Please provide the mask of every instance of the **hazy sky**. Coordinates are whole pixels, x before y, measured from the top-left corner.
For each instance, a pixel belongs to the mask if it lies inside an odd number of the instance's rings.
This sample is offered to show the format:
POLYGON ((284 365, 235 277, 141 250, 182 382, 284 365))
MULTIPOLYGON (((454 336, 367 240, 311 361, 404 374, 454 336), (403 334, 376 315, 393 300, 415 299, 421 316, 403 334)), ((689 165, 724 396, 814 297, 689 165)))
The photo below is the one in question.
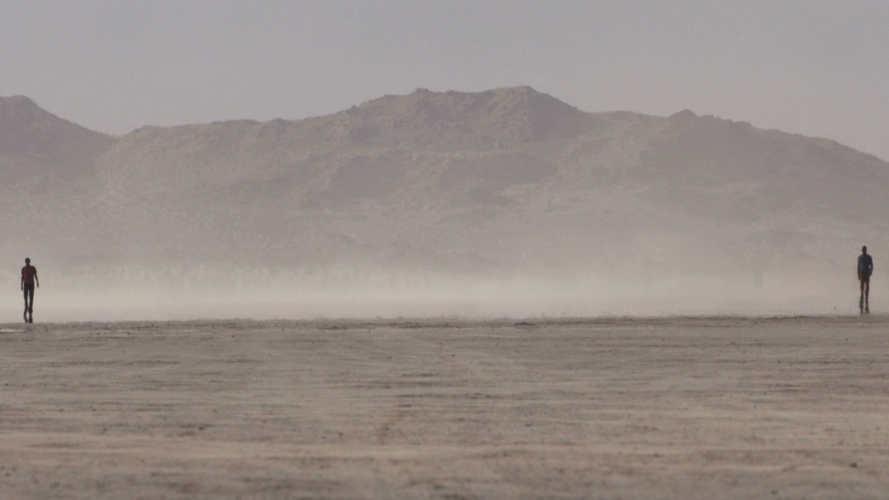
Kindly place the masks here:
POLYGON ((331 113, 386 94, 406 94, 416 89, 476 91, 527 84, 586 111, 627 110, 665 116, 684 109, 797 133, 828 137, 889 160, 889 1, 505 1, 368 1, 180 1, 0 0, 0 95, 28 95, 50 112, 93 129, 120 135, 145 124, 170 125, 239 118, 292 119, 331 113))

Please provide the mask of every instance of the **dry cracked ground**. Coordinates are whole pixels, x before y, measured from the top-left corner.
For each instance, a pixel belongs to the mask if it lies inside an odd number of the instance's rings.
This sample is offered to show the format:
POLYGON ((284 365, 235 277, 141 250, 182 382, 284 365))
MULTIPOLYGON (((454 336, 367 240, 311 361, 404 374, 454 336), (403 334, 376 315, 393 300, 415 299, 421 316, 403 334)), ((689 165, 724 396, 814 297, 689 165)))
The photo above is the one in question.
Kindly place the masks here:
POLYGON ((0 336, 0 499, 191 499, 390 498, 477 499, 568 498, 609 499, 883 499, 889 490, 889 316, 861 317, 604 319, 535 321, 383 321, 108 323, 1 325, 0 336))

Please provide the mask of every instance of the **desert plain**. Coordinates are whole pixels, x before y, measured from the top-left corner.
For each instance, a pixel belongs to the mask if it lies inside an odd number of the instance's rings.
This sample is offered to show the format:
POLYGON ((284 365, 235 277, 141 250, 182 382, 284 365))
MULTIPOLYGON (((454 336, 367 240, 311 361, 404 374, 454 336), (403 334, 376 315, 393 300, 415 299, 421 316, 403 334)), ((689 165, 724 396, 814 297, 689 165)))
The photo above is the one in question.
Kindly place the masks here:
POLYGON ((4 324, 0 335, 0 498, 179 499, 401 498, 480 499, 563 498, 616 499, 880 499, 889 492, 889 316, 809 317, 688 317, 470 321, 457 319, 415 320, 219 321, 4 324))

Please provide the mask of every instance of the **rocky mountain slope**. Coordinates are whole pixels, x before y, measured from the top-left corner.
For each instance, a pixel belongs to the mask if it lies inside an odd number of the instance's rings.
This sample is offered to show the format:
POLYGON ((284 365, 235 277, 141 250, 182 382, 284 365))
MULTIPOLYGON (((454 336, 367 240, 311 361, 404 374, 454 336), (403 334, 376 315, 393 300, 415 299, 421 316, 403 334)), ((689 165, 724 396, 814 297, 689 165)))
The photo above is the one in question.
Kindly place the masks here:
POLYGON ((7 261, 29 254, 70 272, 97 267, 193 268, 292 270, 309 273, 324 269, 389 270, 491 276, 516 274, 575 275, 585 273, 644 282, 659 277, 724 277, 755 288, 772 278, 803 284, 822 283, 825 275, 850 275, 859 246, 869 244, 878 254, 889 246, 889 163, 828 140, 758 129, 750 125, 684 111, 666 118, 627 113, 586 113, 526 86, 475 93, 417 91, 409 95, 383 97, 332 115, 293 121, 233 121, 175 127, 144 127, 117 139, 94 133, 46 113, 24 97, 0 100, 0 174, 4 180, 0 223, 7 237, 1 246, 7 261))
MULTIPOLYGON (((0 235, 0 248, 6 266, 14 270, 25 254, 45 255, 53 259, 71 251, 80 256, 94 252, 86 247, 96 242, 102 231, 91 233, 91 238, 80 238, 80 230, 103 219, 103 215, 97 210, 95 166, 96 158, 116 142, 116 138, 91 131, 48 113, 26 96, 0 97, 0 235)), ((66 265, 76 266, 82 259, 65 260, 66 265)))

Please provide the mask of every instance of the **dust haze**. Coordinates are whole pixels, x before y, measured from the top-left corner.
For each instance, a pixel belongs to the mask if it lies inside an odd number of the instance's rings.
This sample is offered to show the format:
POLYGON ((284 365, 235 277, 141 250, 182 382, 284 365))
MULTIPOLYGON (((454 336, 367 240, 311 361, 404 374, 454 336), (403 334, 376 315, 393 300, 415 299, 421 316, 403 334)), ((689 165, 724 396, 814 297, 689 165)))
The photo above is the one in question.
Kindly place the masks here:
POLYGON ((79 321, 132 319, 382 317, 536 317, 711 314, 827 314, 852 312, 857 306, 855 259, 864 244, 876 260, 872 307, 876 313, 887 291, 881 263, 886 262, 889 169, 884 161, 829 140, 755 128, 749 124, 683 111, 665 118, 624 112, 588 113, 526 86, 474 93, 417 91, 407 95, 381 97, 335 114, 294 121, 231 121, 175 127, 143 127, 121 137, 98 134, 51 114, 24 96, 0 99, 0 168, 2 199, 3 244, 3 321, 18 319, 18 269, 27 255, 39 269, 41 285, 35 300, 35 316, 42 321, 79 321))
MULTIPOLYGON (((133 267, 106 274, 65 275, 50 273, 42 278, 43 288, 38 289, 36 307, 43 321, 179 320, 209 318, 290 319, 423 317, 522 318, 613 316, 844 314, 855 312, 858 289, 854 277, 826 276, 818 288, 782 283, 782 277, 737 279, 676 274, 622 279, 581 272, 572 276, 519 275, 499 277, 456 276, 443 273, 413 275, 396 271, 375 273, 360 269, 336 269, 302 273, 274 272, 209 271, 174 275, 157 270, 133 267)), ((3 320, 13 322, 20 314, 18 293, 5 293, 3 320)), ((873 288, 872 295, 880 298, 884 290, 873 288)), ((16 276, 8 275, 6 282, 15 283, 16 276)))

